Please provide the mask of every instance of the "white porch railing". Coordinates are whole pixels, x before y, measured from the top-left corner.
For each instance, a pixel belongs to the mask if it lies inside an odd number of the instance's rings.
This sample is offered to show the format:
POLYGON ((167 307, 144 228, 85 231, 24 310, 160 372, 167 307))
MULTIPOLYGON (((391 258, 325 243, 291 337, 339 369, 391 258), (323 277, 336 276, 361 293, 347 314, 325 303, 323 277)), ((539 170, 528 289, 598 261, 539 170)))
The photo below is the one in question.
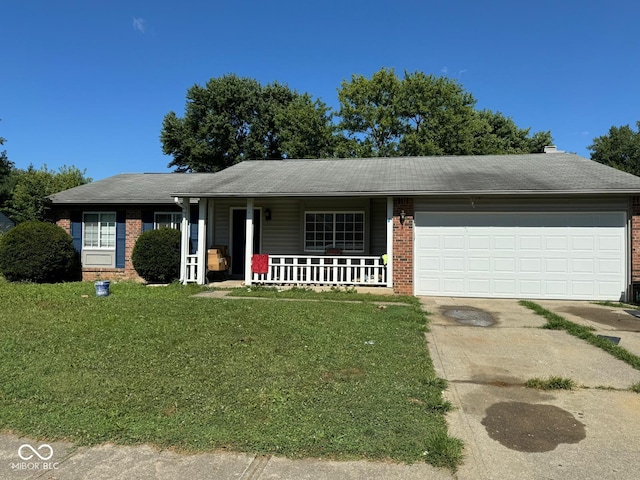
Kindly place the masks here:
POLYGON ((354 285, 387 286, 387 269, 380 257, 366 256, 309 256, 287 255, 269 255, 268 272, 264 274, 252 273, 252 283, 277 284, 305 284, 328 285, 354 285))
POLYGON ((198 254, 192 255, 187 255, 186 270, 186 274, 185 283, 197 282, 198 276, 197 278, 198 268, 198 254))

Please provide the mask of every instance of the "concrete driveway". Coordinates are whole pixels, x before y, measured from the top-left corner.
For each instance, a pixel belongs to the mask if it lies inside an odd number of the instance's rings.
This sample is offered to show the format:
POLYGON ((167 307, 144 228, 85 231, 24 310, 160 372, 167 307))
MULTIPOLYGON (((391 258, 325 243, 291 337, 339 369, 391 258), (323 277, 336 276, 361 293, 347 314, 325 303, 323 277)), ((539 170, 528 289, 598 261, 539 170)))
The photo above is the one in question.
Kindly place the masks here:
MULTIPOLYGON (((465 462, 456 476, 461 479, 549 478, 566 479, 636 479, 640 470, 640 395, 627 391, 630 386, 640 381, 640 372, 599 349, 564 332, 539 329, 546 320, 512 300, 462 299, 425 297, 420 300, 431 315, 430 331, 427 335, 429 349, 438 375, 450 381, 445 397, 457 408, 448 417, 451 433, 466 442, 465 462), (573 379, 581 387, 572 391, 542 391, 525 388, 523 384, 530 378, 558 376, 573 379)), ((605 308, 582 302, 538 302, 545 307, 573 321, 588 322, 585 318, 571 316, 566 310, 573 308, 605 308)), ((640 340, 640 333, 627 330, 614 333, 626 336, 620 343, 631 345, 640 340)), ((600 327, 609 335, 613 335, 611 328, 600 327)))

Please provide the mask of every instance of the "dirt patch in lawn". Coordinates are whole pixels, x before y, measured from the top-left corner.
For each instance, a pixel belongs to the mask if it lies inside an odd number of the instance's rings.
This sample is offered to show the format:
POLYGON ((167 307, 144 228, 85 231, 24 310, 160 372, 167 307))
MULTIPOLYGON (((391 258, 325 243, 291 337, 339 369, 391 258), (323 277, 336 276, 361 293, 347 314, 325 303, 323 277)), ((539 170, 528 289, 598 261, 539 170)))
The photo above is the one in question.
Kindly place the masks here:
POLYGON ((590 307, 570 306, 562 309, 563 312, 571 314, 593 322, 612 327, 621 331, 640 332, 640 319, 623 309, 611 310, 595 307, 590 307))

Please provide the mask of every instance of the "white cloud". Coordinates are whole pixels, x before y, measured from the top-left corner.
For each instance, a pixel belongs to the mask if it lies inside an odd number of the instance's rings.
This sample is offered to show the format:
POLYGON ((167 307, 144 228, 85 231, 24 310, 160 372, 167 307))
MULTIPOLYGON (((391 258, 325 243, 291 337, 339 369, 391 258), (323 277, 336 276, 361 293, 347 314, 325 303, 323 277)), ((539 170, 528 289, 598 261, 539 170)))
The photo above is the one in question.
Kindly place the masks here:
POLYGON ((133 29, 141 33, 145 33, 146 29, 146 21, 142 18, 134 17, 132 27, 133 25, 133 29))
POLYGON ((449 67, 445 66, 443 68, 442 66, 441 73, 446 75, 448 72, 448 68, 449 67))

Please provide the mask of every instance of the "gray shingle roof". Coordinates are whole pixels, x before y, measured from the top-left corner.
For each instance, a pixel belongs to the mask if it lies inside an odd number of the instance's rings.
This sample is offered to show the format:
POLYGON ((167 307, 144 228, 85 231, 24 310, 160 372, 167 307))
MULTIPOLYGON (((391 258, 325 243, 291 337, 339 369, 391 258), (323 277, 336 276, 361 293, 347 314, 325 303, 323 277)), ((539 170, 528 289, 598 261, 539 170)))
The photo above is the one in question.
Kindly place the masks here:
POLYGON ((416 195, 573 194, 627 194, 640 195, 640 178, 600 164, 573 154, 554 153, 548 154, 472 156, 385 158, 252 161, 246 161, 214 174, 122 174, 53 195, 52 199, 55 204, 74 203, 171 203, 173 196, 194 197, 301 196, 416 195))
POLYGON ((309 196, 399 195, 522 194, 590 194, 599 193, 640 194, 640 178, 603 165, 573 154, 554 153, 547 154, 389 158, 259 161, 246 161, 216 174, 197 175, 172 192, 177 196, 206 197, 247 196, 309 196))
POLYGON ((190 174, 152 173, 143 174, 120 174, 101 180, 70 189, 50 196, 53 204, 82 204, 86 203, 99 204, 164 204, 173 203, 172 191, 183 188, 182 184, 190 174))

